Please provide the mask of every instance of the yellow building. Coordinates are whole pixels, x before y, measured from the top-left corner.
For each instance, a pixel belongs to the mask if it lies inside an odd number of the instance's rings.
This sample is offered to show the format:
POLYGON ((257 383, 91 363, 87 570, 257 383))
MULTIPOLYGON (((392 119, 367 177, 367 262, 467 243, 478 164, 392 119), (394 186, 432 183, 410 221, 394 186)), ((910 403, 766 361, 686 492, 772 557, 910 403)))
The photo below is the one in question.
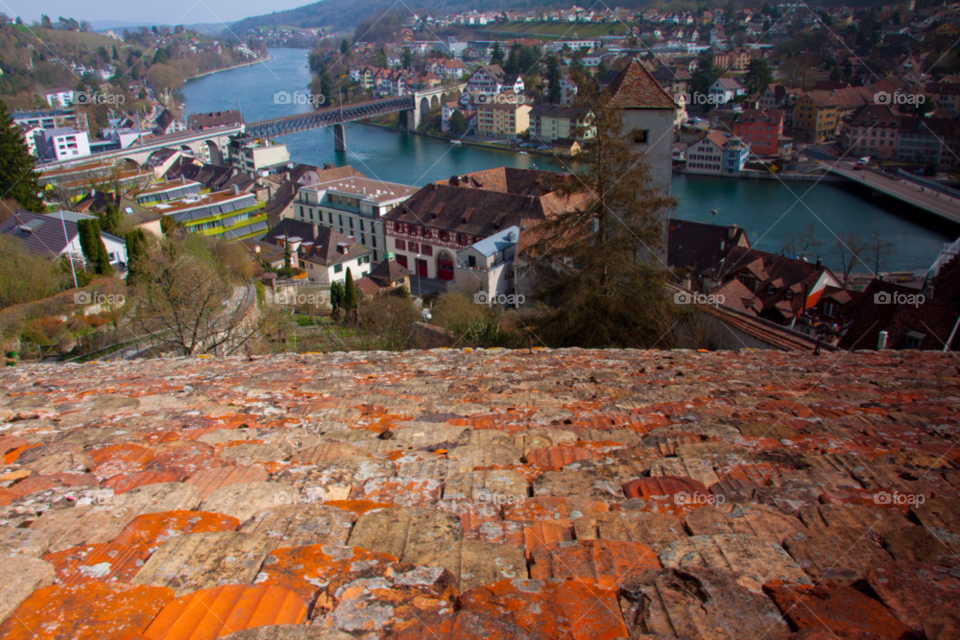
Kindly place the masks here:
POLYGON ((477 105, 478 119, 478 135, 490 137, 516 136, 528 130, 530 126, 530 113, 532 108, 530 105, 505 102, 492 102, 477 105))
POLYGON ((795 105, 793 127, 795 134, 802 139, 809 142, 821 142, 828 138, 838 135, 842 119, 856 109, 872 101, 873 92, 865 87, 853 87, 828 91, 813 91, 801 97, 795 105))

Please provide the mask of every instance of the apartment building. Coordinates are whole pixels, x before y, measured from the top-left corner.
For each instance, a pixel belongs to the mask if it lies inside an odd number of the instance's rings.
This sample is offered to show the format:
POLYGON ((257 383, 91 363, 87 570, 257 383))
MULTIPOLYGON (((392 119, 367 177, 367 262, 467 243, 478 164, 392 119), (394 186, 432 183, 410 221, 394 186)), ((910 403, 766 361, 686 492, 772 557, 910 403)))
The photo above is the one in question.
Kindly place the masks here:
POLYGON ((316 224, 334 229, 345 236, 355 238, 359 245, 370 250, 374 262, 379 262, 388 249, 382 218, 418 191, 416 187, 386 182, 358 176, 352 176, 299 188, 293 204, 293 216, 295 220, 309 224, 316 224))

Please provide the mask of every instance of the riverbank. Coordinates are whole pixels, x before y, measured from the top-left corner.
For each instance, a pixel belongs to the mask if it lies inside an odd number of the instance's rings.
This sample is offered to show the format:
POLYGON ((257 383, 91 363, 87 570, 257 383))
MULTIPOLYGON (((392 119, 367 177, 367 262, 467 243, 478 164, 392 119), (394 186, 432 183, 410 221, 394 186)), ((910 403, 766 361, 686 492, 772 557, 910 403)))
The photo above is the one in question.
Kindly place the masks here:
POLYGON ((780 173, 753 171, 741 171, 735 174, 728 174, 718 175, 697 173, 678 168, 674 168, 672 172, 676 175, 694 176, 699 177, 705 176, 716 177, 727 179, 766 180, 776 180, 785 182, 790 181, 817 182, 841 182, 847 180, 841 176, 818 174, 780 173))
POLYGON ((202 78, 221 72, 235 70, 240 68, 247 67, 263 63, 271 60, 273 58, 268 55, 267 57, 259 59, 253 61, 209 71, 202 74, 196 75, 185 79, 185 83, 189 83, 190 81, 202 78))

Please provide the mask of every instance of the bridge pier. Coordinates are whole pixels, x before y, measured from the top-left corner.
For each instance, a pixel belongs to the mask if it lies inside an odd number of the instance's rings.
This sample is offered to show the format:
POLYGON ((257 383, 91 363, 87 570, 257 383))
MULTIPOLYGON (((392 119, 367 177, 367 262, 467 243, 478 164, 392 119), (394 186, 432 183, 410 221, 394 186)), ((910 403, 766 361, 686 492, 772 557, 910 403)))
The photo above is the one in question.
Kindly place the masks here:
POLYGON ((346 147, 344 125, 342 124, 334 124, 333 128, 335 140, 335 151, 340 152, 346 152, 347 148, 346 147))
POLYGON ((411 110, 400 111, 401 125, 405 127, 408 131, 415 131, 421 123, 421 114, 419 108, 415 107, 411 110))

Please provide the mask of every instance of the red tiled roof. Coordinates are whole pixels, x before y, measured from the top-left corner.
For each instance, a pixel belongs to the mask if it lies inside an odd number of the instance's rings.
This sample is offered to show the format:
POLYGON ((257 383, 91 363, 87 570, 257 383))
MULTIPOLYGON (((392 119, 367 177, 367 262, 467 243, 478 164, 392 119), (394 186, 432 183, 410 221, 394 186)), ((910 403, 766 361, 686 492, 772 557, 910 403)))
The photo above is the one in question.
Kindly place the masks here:
POLYGON ((677 106, 672 98, 653 77, 647 69, 634 58, 620 73, 609 87, 613 106, 625 109, 670 109, 675 110, 677 106))

